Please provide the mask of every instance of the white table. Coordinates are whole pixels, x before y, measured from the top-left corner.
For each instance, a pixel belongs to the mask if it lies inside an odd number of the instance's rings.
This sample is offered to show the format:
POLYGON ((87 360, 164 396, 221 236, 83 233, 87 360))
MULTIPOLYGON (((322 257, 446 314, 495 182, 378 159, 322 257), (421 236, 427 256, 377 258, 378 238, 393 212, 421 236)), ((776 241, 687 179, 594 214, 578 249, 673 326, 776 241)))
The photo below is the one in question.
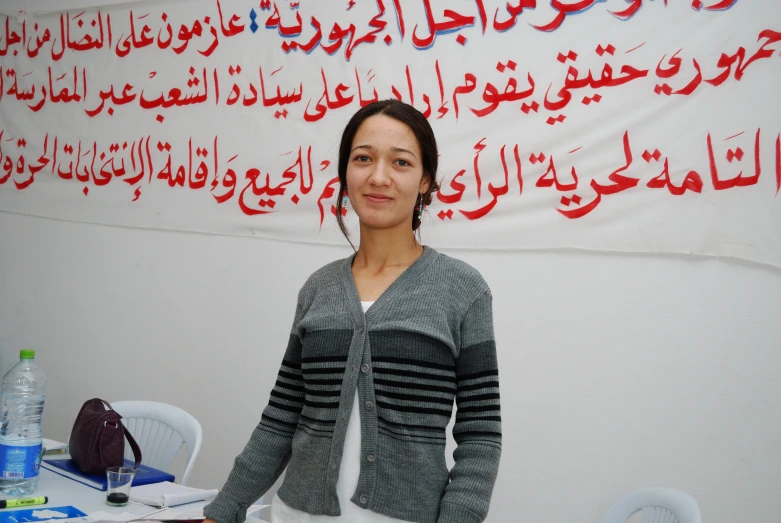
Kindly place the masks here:
MULTIPOLYGON (((17 510, 21 508, 42 509, 71 505, 89 515, 96 512, 104 512, 120 514, 124 512, 131 513, 139 516, 143 516, 159 510, 153 507, 134 503, 130 503, 121 507, 114 507, 106 504, 106 492, 97 490, 43 468, 41 467, 38 487, 34 493, 24 497, 49 496, 48 504, 25 507, 18 507, 4 510, 17 510)), ((182 510, 199 508, 207 504, 202 502, 180 506, 182 510)), ((8 495, 2 498, 8 499, 8 495)))
MULTIPOLYGON (((135 503, 130 503, 121 507, 114 507, 106 504, 106 492, 97 490, 43 468, 41 468, 38 489, 28 497, 49 496, 48 504, 42 505, 4 509, 0 510, 16 510, 20 508, 43 509, 70 505, 89 515, 99 512, 104 512, 116 514, 129 513, 142 517, 161 510, 157 508, 135 503)), ((175 507, 174 510, 188 512, 202 508, 208 502, 201 501, 175 507)), ((248 523, 262 523, 261 519, 254 518, 247 518, 248 523)), ((2 496, 0 499, 8 499, 8 496, 2 496)))

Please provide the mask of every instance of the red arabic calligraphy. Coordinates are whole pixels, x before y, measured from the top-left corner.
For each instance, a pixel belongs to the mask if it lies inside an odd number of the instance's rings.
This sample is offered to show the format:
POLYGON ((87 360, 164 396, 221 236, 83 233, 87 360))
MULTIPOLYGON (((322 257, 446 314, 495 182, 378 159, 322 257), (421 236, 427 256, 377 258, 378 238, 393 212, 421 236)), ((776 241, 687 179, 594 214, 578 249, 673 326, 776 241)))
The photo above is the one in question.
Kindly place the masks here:
POLYGON ((307 122, 318 122, 330 111, 350 111, 381 98, 394 97, 416 106, 428 117, 460 119, 465 112, 484 119, 500 110, 516 111, 551 126, 566 124, 571 105, 596 106, 612 91, 628 84, 647 85, 648 91, 665 96, 687 96, 704 89, 711 89, 742 80, 759 61, 781 58, 781 31, 766 29, 759 33, 755 48, 751 51, 745 46, 721 54, 716 64, 708 64, 694 57, 687 57, 685 48, 665 53, 651 64, 608 63, 620 51, 610 44, 598 45, 594 51, 605 63, 596 67, 580 67, 582 54, 570 49, 558 52, 555 59, 565 67, 561 80, 539 80, 533 71, 525 70, 513 59, 497 60, 494 70, 479 75, 466 71, 461 82, 444 82, 442 71, 448 66, 436 60, 430 66, 416 64, 418 73, 410 64, 384 71, 385 78, 379 79, 376 70, 357 67, 329 74, 323 67, 319 69, 319 86, 296 78, 296 72, 283 67, 243 68, 238 64, 217 68, 202 67, 183 69, 179 85, 165 85, 155 70, 147 78, 138 78, 130 82, 107 82, 101 79, 94 80, 85 66, 57 74, 51 65, 45 77, 31 76, 32 71, 18 71, 14 68, 0 66, 0 103, 22 103, 34 113, 49 104, 80 104, 88 116, 112 115, 124 108, 148 109, 159 122, 170 108, 209 103, 216 105, 249 107, 257 105, 269 110, 276 119, 302 119, 307 122))
POLYGON ((174 34, 175 23, 171 22, 166 12, 161 13, 159 20, 151 21, 148 13, 129 12, 127 23, 99 10, 90 14, 86 12, 73 13, 67 12, 59 16, 56 26, 48 27, 36 21, 30 21, 23 14, 20 18, 0 17, 0 56, 25 54, 30 58, 37 58, 43 49, 55 61, 60 61, 66 52, 72 53, 105 50, 120 58, 128 56, 132 51, 153 46, 162 51, 170 49, 176 54, 181 54, 191 47, 203 56, 211 56, 222 39, 235 36, 246 30, 238 15, 224 13, 220 0, 216 0, 215 12, 198 19, 181 24, 174 34))
MULTIPOLYGON (((356 36, 361 33, 356 22, 334 21, 329 30, 317 16, 309 16, 308 24, 298 8, 288 15, 276 2, 260 1, 260 11, 271 12, 263 25, 266 30, 272 30, 282 39, 281 48, 284 53, 302 51, 308 54, 318 47, 330 56, 344 48, 344 59, 349 61, 358 45, 383 42, 387 45, 405 41, 409 32, 406 27, 412 27, 410 42, 417 49, 429 49, 433 47, 438 37, 444 35, 455 34, 455 40, 464 46, 469 39, 464 35, 472 27, 478 28, 482 35, 488 30, 505 32, 515 28, 519 20, 525 13, 539 10, 543 13, 551 12, 544 23, 528 23, 530 27, 543 32, 551 32, 560 29, 567 18, 594 8, 605 0, 551 0, 544 5, 537 6, 537 0, 519 0, 515 2, 506 2, 500 7, 495 8, 491 17, 484 0, 477 0, 465 11, 457 11, 444 1, 438 3, 445 6, 440 10, 432 6, 432 0, 422 0, 422 20, 416 22, 408 19, 414 6, 408 5, 403 7, 400 0, 393 0, 391 8, 386 8, 384 0, 375 0, 377 9, 366 24, 369 29, 361 36, 356 36)), ((605 10, 616 19, 626 21, 635 17, 650 0, 625 0, 628 5, 624 9, 605 10)), ((708 3, 698 0, 687 0, 695 11, 727 11, 736 4, 738 0, 714 0, 708 3)), ((254 33, 261 27, 259 20, 260 15, 254 8, 250 14, 251 23, 250 28, 254 33)), ((350 2, 346 11, 351 11, 356 2, 350 2)), ((654 7, 667 8, 666 0, 663 5, 654 7)))
MULTIPOLYGON (((321 227, 327 215, 327 202, 334 197, 339 178, 332 174, 330 160, 318 159, 312 145, 301 145, 280 155, 268 165, 239 167, 236 153, 223 163, 219 159, 229 157, 217 136, 207 143, 200 143, 192 138, 175 147, 168 141, 147 136, 121 143, 88 142, 47 134, 38 147, 5 131, 0 131, 0 186, 10 183, 18 190, 27 189, 41 174, 76 183, 85 196, 92 190, 122 181, 131 188, 134 202, 140 198, 146 186, 159 182, 172 189, 185 189, 208 192, 217 204, 235 202, 243 214, 255 216, 281 211, 288 205, 314 204, 318 208, 321 227)), ((632 142, 629 130, 622 134, 619 149, 624 159, 608 172, 585 175, 576 167, 578 147, 564 154, 541 151, 522 152, 521 144, 506 143, 495 146, 489 136, 475 141, 471 164, 452 175, 445 173, 435 199, 440 209, 435 215, 441 220, 452 220, 456 212, 466 220, 482 219, 489 215, 505 200, 522 198, 529 190, 550 193, 557 199, 556 212, 569 219, 584 218, 622 192, 658 189, 676 197, 708 191, 744 190, 759 184, 762 172, 761 149, 767 146, 760 128, 753 133, 740 132, 725 138, 708 133, 704 138, 701 171, 679 167, 657 147, 645 147, 632 142), (487 161, 501 164, 501 176, 498 181, 485 174, 482 165, 487 161), (707 189, 699 172, 709 172, 711 185, 707 189)), ((769 171, 774 174, 773 187, 776 196, 781 190, 781 135, 771 136, 774 161, 769 171)))

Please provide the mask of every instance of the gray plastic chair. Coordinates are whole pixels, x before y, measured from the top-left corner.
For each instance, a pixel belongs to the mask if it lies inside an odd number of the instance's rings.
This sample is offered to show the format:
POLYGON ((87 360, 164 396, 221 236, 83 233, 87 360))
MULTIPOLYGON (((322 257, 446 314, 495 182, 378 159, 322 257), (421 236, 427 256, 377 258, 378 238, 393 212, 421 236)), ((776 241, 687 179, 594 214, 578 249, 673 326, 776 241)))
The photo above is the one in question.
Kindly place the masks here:
POLYGON ((665 488, 647 488, 638 490, 627 495, 612 506, 603 518, 602 523, 626 523, 629 518, 638 511, 642 511, 642 523, 701 523, 701 514, 698 504, 694 498, 688 494, 677 490, 665 488))

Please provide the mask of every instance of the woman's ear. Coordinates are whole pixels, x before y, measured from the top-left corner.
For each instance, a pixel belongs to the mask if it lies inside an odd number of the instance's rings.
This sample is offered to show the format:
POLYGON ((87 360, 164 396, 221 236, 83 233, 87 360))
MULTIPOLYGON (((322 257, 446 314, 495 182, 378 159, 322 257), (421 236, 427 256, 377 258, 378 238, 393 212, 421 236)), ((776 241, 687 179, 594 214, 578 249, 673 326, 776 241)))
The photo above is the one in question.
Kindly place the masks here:
POLYGON ((424 173, 419 186, 419 193, 424 194, 428 192, 429 188, 431 185, 431 176, 426 173, 424 173))

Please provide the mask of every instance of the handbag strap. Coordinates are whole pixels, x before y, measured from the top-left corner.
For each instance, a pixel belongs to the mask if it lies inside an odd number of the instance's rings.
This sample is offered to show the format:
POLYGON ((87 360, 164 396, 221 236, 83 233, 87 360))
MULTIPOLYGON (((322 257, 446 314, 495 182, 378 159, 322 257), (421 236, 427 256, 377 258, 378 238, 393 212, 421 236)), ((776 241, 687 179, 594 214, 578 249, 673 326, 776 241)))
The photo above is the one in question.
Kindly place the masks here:
POLYGON ((127 428, 122 424, 124 434, 130 445, 134 455, 135 460, 135 464, 134 469, 138 469, 141 464, 142 455, 141 454, 141 450, 139 446, 127 428))
MULTIPOLYGON (((124 434, 132 449, 135 461, 134 469, 137 469, 141 465, 142 455, 141 449, 129 431, 120 420, 117 424, 122 427, 124 434)), ((107 406, 109 410, 115 413, 121 420, 122 416, 112 408, 109 402, 101 399, 101 401, 107 406)), ((101 454, 101 461, 105 465, 102 455, 102 440, 106 433, 104 430, 101 436, 100 452, 101 454)))

